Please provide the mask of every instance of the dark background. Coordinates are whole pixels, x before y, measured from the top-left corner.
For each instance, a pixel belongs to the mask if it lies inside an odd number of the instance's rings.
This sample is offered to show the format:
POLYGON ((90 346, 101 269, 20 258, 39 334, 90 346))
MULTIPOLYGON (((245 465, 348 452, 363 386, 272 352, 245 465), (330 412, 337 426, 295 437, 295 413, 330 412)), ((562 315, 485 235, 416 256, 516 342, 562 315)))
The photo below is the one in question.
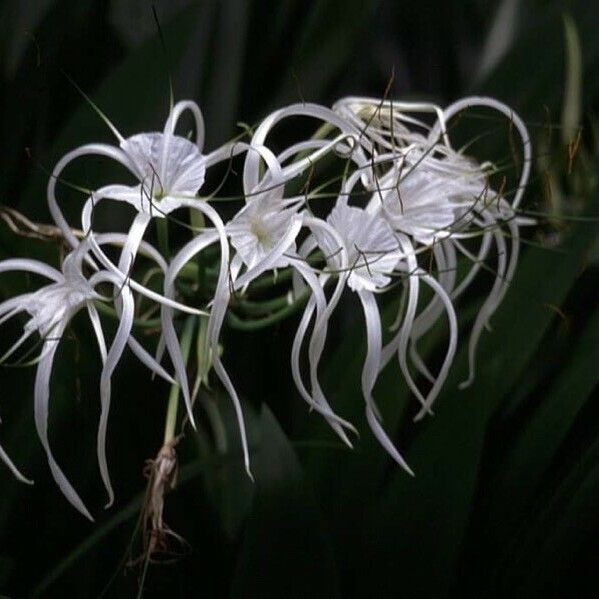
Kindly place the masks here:
MULTIPOLYGON (((443 105, 469 92, 493 95, 517 109, 528 123, 540 155, 525 207, 550 214, 528 238, 518 275, 481 346, 477 383, 464 393, 456 390, 466 371, 464 351, 458 357, 434 418, 412 424, 414 407, 395 367, 386 369, 375 391, 386 422, 417 474, 412 480, 394 466, 364 427, 359 379, 364 341, 359 311, 349 298, 344 305, 323 364, 324 384, 340 413, 358 423, 362 434, 354 452, 345 451, 315 415, 308 415, 292 384, 287 358, 297 317, 260 333, 224 332, 225 358, 243 396, 250 429, 256 485, 249 484, 240 465, 237 436, 225 401, 221 401, 229 434, 229 453, 217 456, 207 433, 189 434, 179 448, 180 484, 167 498, 166 521, 187 543, 173 546, 179 559, 149 568, 143 595, 150 597, 533 597, 594 596, 599 516, 599 453, 596 387, 599 374, 598 249, 592 215, 597 215, 597 109, 599 93, 599 2, 503 1, 371 1, 241 0, 156 2, 167 51, 161 46, 150 2, 48 1, 0 3, 1 204, 17 208, 34 221, 49 222, 45 198, 46 172, 65 151, 89 141, 109 141, 109 132, 63 73, 73 78, 125 134, 161 128, 168 110, 168 71, 172 73, 176 99, 191 97, 201 105, 207 125, 207 146, 211 149, 237 133, 236 122, 253 123, 277 106, 303 99, 328 104, 345 94, 382 96, 393 71, 392 98, 433 100, 443 105), (582 48, 582 100, 563 102, 567 71, 563 14, 573 17, 582 48), (579 110, 584 133, 578 162, 568 175, 567 145, 558 128, 565 110, 579 110)), ((145 485, 142 465, 159 450, 168 390, 128 355, 116 372, 109 435, 109 460, 117 494, 117 504, 105 513, 94 452, 98 409, 98 357, 84 319, 76 319, 69 342, 63 343, 52 379, 51 441, 58 458, 98 519, 89 524, 65 502, 52 480, 32 422, 33 368, 0 370, 1 441, 36 486, 22 486, 0 468, 0 596, 129 597, 137 594, 141 568, 122 565, 142 552, 135 529, 145 485)), ((56 262, 57 246, 16 236, 0 221, 0 257, 33 256, 56 262)), ((465 332, 487 284, 485 279, 460 308, 465 332)), ((1 299, 30 284, 24 278, 3 276, 0 287, 1 299)), ((88 182, 106 167, 92 163, 77 173, 88 182)), ((444 332, 439 329, 426 351, 434 359, 444 332)), ((17 322, 2 326, 2 342, 17 335, 17 322)), ((72 215, 81 204, 73 199, 72 215)))

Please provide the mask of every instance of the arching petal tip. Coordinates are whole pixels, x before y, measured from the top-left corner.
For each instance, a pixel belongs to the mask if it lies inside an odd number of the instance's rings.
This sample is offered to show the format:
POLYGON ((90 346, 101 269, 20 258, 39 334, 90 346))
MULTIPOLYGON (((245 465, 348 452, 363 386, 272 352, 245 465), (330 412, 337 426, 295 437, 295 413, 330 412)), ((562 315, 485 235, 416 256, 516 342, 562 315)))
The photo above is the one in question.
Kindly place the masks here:
POLYGON ((470 375, 469 378, 459 384, 458 387, 459 390, 464 390, 470 387, 473 383, 474 379, 474 375, 470 375))
POLYGON ((429 407, 427 407, 423 406, 413 419, 414 422, 418 422, 422 420, 426 415, 433 417, 435 416, 435 412, 429 407))

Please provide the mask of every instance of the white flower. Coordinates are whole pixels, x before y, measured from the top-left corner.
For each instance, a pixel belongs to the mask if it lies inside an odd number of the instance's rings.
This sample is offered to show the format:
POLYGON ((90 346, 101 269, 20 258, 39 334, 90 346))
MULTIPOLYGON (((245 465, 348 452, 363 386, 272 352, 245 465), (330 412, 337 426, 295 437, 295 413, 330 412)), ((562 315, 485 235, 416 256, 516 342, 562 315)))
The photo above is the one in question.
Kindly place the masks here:
POLYGON ((250 270, 256 268, 275 253, 276 257, 269 262, 270 268, 283 268, 289 265, 288 252, 295 253, 295 240, 301 226, 302 217, 297 214, 301 200, 294 200, 285 203, 282 199, 261 198, 251 200, 243 207, 227 225, 227 232, 238 257, 250 270), (276 251, 279 246, 283 246, 283 253, 276 251))
MULTIPOLYGON (((114 273, 103 271, 94 273, 89 279, 84 276, 82 266, 90 247, 88 241, 84 241, 64 259, 61 272, 42 262, 28 259, 11 259, 0 262, 0 272, 21 271, 39 274, 52 282, 34 292, 26 293, 9 299, 0 304, 0 324, 21 312, 27 312, 31 317, 25 325, 23 334, 3 355, 1 361, 8 360, 33 334, 38 334, 41 340, 41 352, 34 361, 37 365, 34 395, 35 424, 54 478, 69 502, 88 518, 92 519, 86 507, 54 459, 50 448, 48 436, 48 421, 50 390, 50 379, 55 355, 65 330, 76 313, 85 307, 95 333, 103 365, 100 382, 102 409, 98 437, 98 455, 102 477, 109 494, 109 505, 112 501, 113 495, 108 475, 105 453, 106 428, 110 398, 111 377, 127 342, 133 340, 130 336, 133 321, 134 305, 131 290, 114 273), (120 319, 118 328, 111 345, 107 347, 98 312, 93 302, 107 300, 94 289, 105 282, 118 290, 118 298, 120 319)), ((155 372, 170 381, 175 382, 145 351, 140 356, 143 362, 155 372)), ((124 243, 124 235, 106 234, 98 238, 99 243, 124 243)), ((5 452, 0 449, 0 455, 18 477, 18 472, 5 456, 5 452)), ((154 257, 151 250, 144 246, 144 250, 154 257)))
MULTIPOLYGON (((420 314, 407 312, 401 327, 410 326, 409 354, 416 369, 434 385, 426 399, 415 385, 403 355, 401 329, 384 353, 385 363, 393 351, 398 350, 403 373, 410 387, 424 405, 417 419, 428 411, 447 374, 452 340, 442 369, 437 377, 432 375, 416 349, 417 342, 431 328, 453 300, 463 293, 474 279, 494 245, 497 257, 495 282, 474 323, 469 342, 470 375, 464 385, 470 384, 474 378, 476 348, 483 329, 505 294, 517 265, 519 242, 519 224, 525 224, 515 213, 524 192, 530 172, 531 156, 530 140, 524 123, 512 109, 493 98, 469 97, 458 101, 443 110, 435 105, 402 103, 361 98, 347 98, 337 103, 336 110, 351 120, 362 123, 364 135, 369 136, 382 152, 373 152, 371 159, 373 170, 369 184, 372 196, 367 209, 372 212, 380 211, 396 231, 408 235, 416 253, 418 244, 430 248, 434 264, 437 270, 440 289, 420 314), (452 149, 446 124, 460 111, 471 107, 485 107, 498 111, 507 117, 521 138, 523 161, 519 184, 511 204, 490 188, 486 178, 487 165, 480 165, 452 149), (472 261, 472 267, 460 281, 456 276, 458 253, 472 261), (405 113, 431 112, 437 115, 437 122, 430 127, 405 113), (469 239, 481 239, 478 252, 470 252, 464 242, 469 239), (385 173, 376 178, 374 164, 385 173), (509 229, 509 239, 502 232, 503 225, 509 229)), ((411 281, 409 293, 414 307, 418 293, 415 281, 411 281)), ((414 261, 414 268, 425 270, 414 261)), ((348 183, 350 188, 356 183, 351 179, 348 183)))
POLYGON ((129 273, 148 225, 154 217, 163 219, 176 209, 185 207, 194 208, 196 194, 203 184, 206 168, 210 165, 225 158, 230 149, 225 152, 221 149, 207 155, 202 154, 204 139, 204 122, 199 108, 193 101, 181 101, 172 107, 162 133, 144 133, 125 138, 107 118, 102 116, 119 142, 118 148, 109 144, 93 143, 81 146, 63 156, 54 168, 48 184, 47 197, 52 217, 71 247, 76 248, 78 243, 58 204, 56 196, 56 185, 62 178, 62 172, 74 160, 82 156, 95 155, 110 158, 130 171, 140 182, 136 185, 113 184, 104 186, 91 193, 82 210, 82 227, 95 256, 105 268, 123 277, 128 277, 128 282, 132 289, 158 302, 166 301, 172 306, 191 313, 199 313, 195 309, 166 300, 129 277, 129 273), (94 240, 92 222, 93 210, 98 203, 106 199, 128 203, 138 211, 131 225, 117 265, 113 263, 94 240), (195 125, 195 143, 176 134, 175 130, 179 119, 185 111, 191 111, 195 125))
MULTIPOLYGON (((350 206, 345 201, 339 201, 326 220, 339 235, 343 243, 348 262, 347 285, 354 291, 368 290, 375 291, 382 288, 390 282, 390 277, 401 256, 399 245, 389 224, 377 214, 368 214, 362 209, 350 206)), ((329 258, 329 264, 338 264, 337 254, 340 250, 331 245, 330 238, 323 236, 322 238, 317 234, 321 248, 329 258)))
MULTIPOLYGON (((2 357, 7 360, 35 331, 40 334, 43 344, 39 357, 35 383, 35 421, 38 434, 46 452, 53 476, 66 497, 78 510, 91 519, 90 514, 54 459, 50 449, 47 430, 49 395, 49 384, 54 357, 61 337, 71 318, 82 308, 86 307, 93 323, 99 323, 99 317, 92 301, 100 297, 73 265, 71 259, 66 259, 62 273, 43 263, 26 259, 11 259, 0 262, 0 272, 19 270, 36 273, 49 279, 53 282, 35 292, 21 295, 7 300, 0 305, 0 312, 4 321, 22 311, 28 312, 31 318, 25 325, 23 335, 2 357)), ((106 347, 103 335, 98 335, 101 354, 106 357, 106 347)), ((100 328, 94 326, 97 333, 100 328)))
MULTIPOLYGON (((219 234, 223 228, 212 218, 216 231, 207 231, 198 235, 179 251, 173 259, 165 279, 165 297, 174 298, 174 282, 182 267, 197 254, 213 243, 220 241, 221 264, 208 325, 208 334, 214 369, 233 402, 241 435, 246 470, 250 473, 249 457, 242 409, 235 389, 221 361, 218 349, 218 339, 232 290, 243 289, 264 272, 289 265, 295 266, 320 295, 319 308, 325 308, 324 296, 316 278, 301 260, 296 260, 295 241, 305 221, 298 213, 303 197, 284 199, 284 187, 287 182, 299 176, 316 161, 335 148, 347 150, 348 139, 354 139, 355 131, 328 109, 314 105, 297 104, 274 112, 261 123, 249 144, 236 144, 247 149, 243 180, 246 204, 226 226, 226 232, 236 253, 230 261, 228 245, 219 234), (330 116, 345 129, 335 139, 295 144, 276 157, 264 144, 265 138, 275 124, 284 118, 299 115, 321 118, 330 116), (306 150, 310 151, 308 155, 282 166, 288 160, 306 150), (262 161, 268 169, 262 174, 262 161)), ((191 402, 186 371, 173 321, 174 313, 171 307, 163 306, 161 314, 165 341, 174 365, 191 415, 191 402)), ((341 426, 352 426, 333 415, 323 396, 314 402, 314 407, 332 419, 334 428, 346 439, 341 426)), ((303 397, 312 400, 307 391, 303 397)))
POLYGON ((380 208, 394 229, 406 233, 417 242, 426 245, 430 245, 466 227, 471 220, 473 211, 478 205, 482 208, 494 199, 494 194, 490 191, 482 168, 475 165, 461 155, 454 152, 441 160, 425 155, 426 150, 413 148, 400 158, 394 166, 393 171, 380 180, 379 187, 385 191, 375 192, 369 206, 369 210, 380 208))
MULTIPOLYGON (((367 419, 375 436, 396 462, 408 472, 413 473, 385 432, 381 424, 381 416, 372 395, 376 380, 381 369, 382 353, 382 336, 380 316, 374 294, 384 291, 399 263, 405 256, 391 228, 380 215, 367 213, 364 209, 350 206, 342 199, 336 204, 326 222, 334 234, 328 236, 325 231, 315 232, 314 236, 328 263, 331 274, 337 274, 339 290, 345 284, 358 294, 366 321, 367 343, 367 354, 362 372, 361 383, 366 406, 367 419)), ((316 352, 312 347, 309 354, 311 364, 318 361, 324 343, 322 339, 316 352)), ((309 302, 301 324, 309 319, 314 308, 314 302, 309 302)), ((332 311, 339 299, 340 293, 336 293, 329 303, 328 310, 332 311)))

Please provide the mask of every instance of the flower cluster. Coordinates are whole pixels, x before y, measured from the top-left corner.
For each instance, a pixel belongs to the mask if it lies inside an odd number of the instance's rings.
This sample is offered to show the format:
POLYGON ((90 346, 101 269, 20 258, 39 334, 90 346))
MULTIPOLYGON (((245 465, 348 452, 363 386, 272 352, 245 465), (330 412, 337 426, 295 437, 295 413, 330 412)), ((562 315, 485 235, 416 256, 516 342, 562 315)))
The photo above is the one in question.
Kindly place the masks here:
MULTIPOLYGON (((241 403, 221 358, 234 359, 234 351, 220 346, 221 328, 235 306, 252 306, 265 323, 303 307, 290 355, 293 379, 301 398, 327 421, 335 433, 351 448, 352 424, 335 412, 319 381, 319 365, 325 349, 330 321, 344 294, 355 294, 362 310, 367 337, 361 381, 366 417, 374 435, 397 463, 412 472, 386 432, 372 392, 380 372, 395 356, 403 379, 421 405, 417 418, 431 412, 457 352, 458 330, 455 303, 493 254, 494 283, 473 324, 469 339, 470 383, 474 377, 476 348, 482 331, 504 296, 517 266, 520 225, 527 223, 516 212, 529 176, 531 157, 530 141, 524 124, 511 109, 491 98, 470 97, 442 109, 434 105, 359 98, 343 98, 331 108, 303 102, 271 112, 245 139, 231 142, 211 152, 204 152, 204 122, 198 105, 188 100, 172 106, 163 131, 125 137, 104 117, 117 143, 88 143, 69 152, 56 165, 48 182, 47 199, 52 217, 69 249, 59 269, 31 259, 10 259, 0 263, 0 272, 20 270, 35 273, 49 280, 45 287, 0 302, 0 324, 22 311, 30 314, 21 337, 3 354, 2 362, 14 357, 34 334, 40 338, 34 394, 35 423, 53 475, 68 500, 89 519, 89 512, 52 455, 48 437, 50 380, 55 353, 69 323, 77 311, 86 310, 97 340, 102 366, 100 381, 101 411, 97 442, 99 469, 111 504, 114 498, 106 456, 106 436, 113 373, 127 346, 151 372, 179 387, 192 426, 198 389, 212 371, 230 398, 237 416, 246 469, 250 474, 250 459, 241 403), (491 187, 492 163, 480 163, 451 146, 449 122, 460 111, 475 106, 498 110, 521 136, 521 178, 510 202, 503 190, 491 187), (58 186, 70 183, 63 173, 73 160, 92 155, 111 159, 129 171, 129 182, 114 181, 86 193, 77 229, 66 220, 57 197, 58 186), (217 193, 204 191, 210 172, 235 160, 243 162, 239 210, 229 219, 223 218, 217 193), (194 385, 190 384, 178 319, 182 311, 200 318, 205 367, 194 385), (143 301, 159 309, 161 336, 154 356, 133 336, 136 307, 143 301), (446 319, 449 331, 446 351, 438 372, 433 373, 418 351, 418 342, 441 319, 446 319), (133 207, 134 215, 126 233, 101 232, 93 220, 99 204, 123 203, 133 207), (320 125, 313 135, 280 149, 275 130, 288 119, 314 120, 320 125), (389 331, 382 325, 378 298, 386 293, 397 299, 397 317, 389 331), (280 285, 290 281, 282 300, 269 298, 262 306, 248 299, 253 289, 280 285), (172 253, 167 240, 169 224, 191 231, 188 241, 172 253), (119 321, 115 335, 108 344, 100 313, 108 312, 119 321), (176 131, 185 112, 193 118, 193 135, 184 136, 176 131), (156 224, 159 246, 150 245, 148 231, 156 224), (151 264, 139 276, 139 263, 151 264), (158 274, 162 288, 150 283, 158 274), (183 209, 190 217, 173 215, 183 209)), ((0 446, 0 457, 19 479, 27 481, 0 446)))

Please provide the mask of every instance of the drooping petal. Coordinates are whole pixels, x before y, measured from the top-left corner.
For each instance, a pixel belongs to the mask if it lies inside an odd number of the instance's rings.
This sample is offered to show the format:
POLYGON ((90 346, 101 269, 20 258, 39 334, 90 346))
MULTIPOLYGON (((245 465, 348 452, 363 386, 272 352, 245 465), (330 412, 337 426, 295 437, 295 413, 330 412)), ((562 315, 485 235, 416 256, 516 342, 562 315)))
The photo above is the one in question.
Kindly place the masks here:
POLYGON ((390 440, 381 425, 372 394, 376 380, 380 371, 381 362, 382 336, 380 318, 374 295, 366 290, 360 290, 358 296, 362 305, 366 324, 367 342, 367 354, 362 373, 362 390, 366 403, 366 409, 367 419, 375 436, 395 461, 412 476, 414 473, 390 440))
POLYGON ((419 275, 423 281, 431 287, 436 295, 441 301, 447 314, 449 326, 449 339, 448 348, 442 365, 438 375, 434 380, 433 385, 426 398, 422 408, 414 420, 420 420, 431 408, 433 403, 440 392, 446 380, 456 352, 458 336, 458 327, 457 320, 454 308, 450 298, 447 292, 438 282, 435 278, 423 271, 419 271, 419 275))
POLYGON ((98 430, 97 447, 98 458, 101 476, 108 494, 108 502, 105 507, 110 507, 115 499, 108 470, 106 455, 106 435, 111 395, 111 377, 121 357, 130 335, 133 323, 134 313, 134 303, 132 294, 128 288, 124 286, 120 293, 120 321, 113 341, 109 350, 101 373, 100 382, 101 410, 100 421, 98 430))
MULTIPOLYGON (((173 363, 178 381, 181 388, 190 421, 195 427, 195 421, 192 411, 190 390, 185 363, 174 325, 174 312, 170 306, 164 305, 161 308, 162 337, 173 363)), ((193 238, 176 254, 166 272, 164 284, 164 291, 167 298, 174 297, 175 290, 174 282, 181 269, 197 254, 219 240, 218 234, 214 231, 206 231, 193 238)))
POLYGON ((35 379, 34 402, 34 412, 36 428, 41 442, 46 452, 49 465, 54 479, 69 502, 90 521, 94 520, 81 499, 58 465, 52 454, 49 443, 48 432, 49 398, 50 391, 49 387, 54 357, 59 344, 60 337, 64 331, 64 326, 55 332, 56 338, 46 341, 42 359, 39 362, 35 379))
POLYGON ((152 356, 134 337, 130 336, 127 342, 132 351, 141 362, 155 374, 159 376, 170 384, 175 384, 175 381, 171 375, 160 365, 159 361, 152 356))
MULTIPOLYGON (((342 427, 357 433, 356 429, 350 423, 336 415, 331 408, 319 384, 317 375, 318 357, 312 348, 315 335, 327 327, 326 300, 321 285, 308 266, 299 259, 293 261, 294 267, 304 278, 312 290, 312 295, 305 309, 293 342, 291 356, 292 375, 297 388, 303 399, 314 409, 324 417, 343 442, 352 447, 351 443, 342 427), (304 339, 315 308, 316 308, 316 317, 310 347, 310 374, 312 394, 307 391, 302 380, 299 363, 301 348, 304 339)), ((326 338, 326 329, 323 334, 326 338)))
POLYGON ((407 359, 407 353, 418 304, 420 285, 419 277, 416 273, 419 269, 411 242, 403 234, 398 234, 397 239, 403 250, 405 256, 407 276, 406 284, 408 289, 406 307, 401 327, 395 336, 382 350, 381 367, 385 366, 394 354, 397 354, 400 369, 408 386, 423 406, 426 400, 414 380, 410 372, 407 359))
POLYGON ((56 197, 56 184, 60 180, 61 174, 68 164, 79 157, 89 155, 95 155, 110 158, 124 166, 131 172, 136 174, 136 168, 126 153, 120 149, 106 144, 91 143, 79 147, 63 156, 54 168, 48 182, 47 193, 47 198, 50 212, 54 221, 71 247, 76 248, 79 242, 73 233, 58 204, 56 197))
POLYGON ((507 222, 510 231, 511 241, 511 250, 508 263, 506 256, 508 251, 502 231, 497 226, 493 231, 493 236, 497 249, 497 260, 496 277, 491 291, 485 302, 481 308, 475 320, 470 336, 468 351, 469 375, 467 379, 460 384, 460 388, 465 388, 472 384, 475 378, 476 352, 482 331, 501 302, 513 278, 517 265, 519 253, 519 232, 518 225, 512 219, 507 222))
POLYGON ((9 469, 15 477, 18 480, 23 483, 31 485, 34 484, 32 480, 26 478, 18 469, 11 460, 6 452, 0 443, 0 459, 9 469))

